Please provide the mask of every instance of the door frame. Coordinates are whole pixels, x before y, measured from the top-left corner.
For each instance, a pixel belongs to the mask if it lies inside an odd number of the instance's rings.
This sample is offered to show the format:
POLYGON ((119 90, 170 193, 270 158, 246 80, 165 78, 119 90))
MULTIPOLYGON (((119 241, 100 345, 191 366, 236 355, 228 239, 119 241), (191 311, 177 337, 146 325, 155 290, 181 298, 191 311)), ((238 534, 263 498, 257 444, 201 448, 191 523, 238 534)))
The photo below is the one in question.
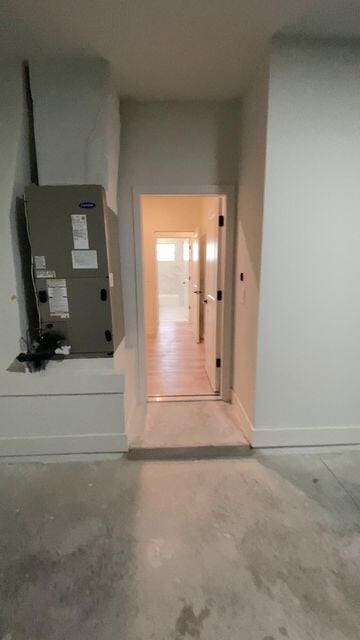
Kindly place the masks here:
POLYGON ((133 187, 132 192, 135 255, 136 285, 138 377, 137 399, 139 404, 145 404, 147 400, 147 374, 146 351, 145 310, 143 274, 142 227, 141 196, 217 196, 225 198, 226 210, 222 212, 225 218, 224 231, 221 240, 221 273, 220 277, 222 293, 221 315, 220 354, 221 361, 220 382, 220 398, 227 402, 231 402, 232 356, 233 326, 234 295, 233 290, 235 243, 235 220, 236 212, 235 187, 231 185, 198 185, 186 186, 153 185, 133 187))

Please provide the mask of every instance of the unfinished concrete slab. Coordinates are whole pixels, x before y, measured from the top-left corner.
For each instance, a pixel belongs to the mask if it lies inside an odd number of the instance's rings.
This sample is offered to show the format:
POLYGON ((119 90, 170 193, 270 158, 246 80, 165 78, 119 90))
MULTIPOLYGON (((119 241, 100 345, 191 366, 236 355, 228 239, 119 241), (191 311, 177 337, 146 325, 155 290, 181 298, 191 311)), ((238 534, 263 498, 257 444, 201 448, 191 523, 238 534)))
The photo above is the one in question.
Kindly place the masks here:
POLYGON ((129 444, 133 447, 140 447, 152 449, 163 447, 171 448, 196 447, 249 446, 240 429, 240 424, 233 407, 229 404, 222 401, 203 401, 155 402, 148 402, 145 429, 143 435, 129 444))
POLYGON ((360 513, 355 490, 350 491, 343 481, 360 462, 360 452, 337 456, 336 463, 330 472, 328 456, 281 455, 228 460, 185 462, 133 462, 122 460, 89 463, 0 465, 1 521, 0 639, 5 640, 144 640, 284 640, 356 640, 360 635, 360 513))

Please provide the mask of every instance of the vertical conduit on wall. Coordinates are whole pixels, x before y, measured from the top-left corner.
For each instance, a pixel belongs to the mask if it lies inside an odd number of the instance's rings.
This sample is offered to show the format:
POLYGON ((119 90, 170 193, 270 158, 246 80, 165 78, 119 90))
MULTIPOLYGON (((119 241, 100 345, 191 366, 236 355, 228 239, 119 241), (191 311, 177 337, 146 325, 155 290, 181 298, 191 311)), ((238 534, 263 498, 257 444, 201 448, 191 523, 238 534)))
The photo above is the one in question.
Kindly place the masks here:
POLYGON ((31 182, 37 185, 39 184, 36 145, 34 124, 33 101, 31 92, 30 75, 29 65, 26 61, 24 64, 24 77, 27 109, 28 121, 29 143, 29 156, 30 168, 31 182))

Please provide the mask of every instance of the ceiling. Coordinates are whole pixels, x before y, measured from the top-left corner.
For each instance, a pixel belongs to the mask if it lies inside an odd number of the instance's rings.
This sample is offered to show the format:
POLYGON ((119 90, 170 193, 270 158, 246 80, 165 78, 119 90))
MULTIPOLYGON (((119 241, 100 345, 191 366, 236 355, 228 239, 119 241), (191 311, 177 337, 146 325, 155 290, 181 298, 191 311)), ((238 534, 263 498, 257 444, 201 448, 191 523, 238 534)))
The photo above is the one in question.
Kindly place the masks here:
POLYGON ((100 56, 110 61, 121 96, 147 100, 160 99, 232 99, 240 96, 252 72, 273 34, 280 31, 290 34, 303 33, 314 36, 335 36, 360 37, 360 0, 248 0, 76 0, 64 0, 60 3, 44 0, 1 0, 0 27, 0 53, 24 57, 52 55, 100 56))

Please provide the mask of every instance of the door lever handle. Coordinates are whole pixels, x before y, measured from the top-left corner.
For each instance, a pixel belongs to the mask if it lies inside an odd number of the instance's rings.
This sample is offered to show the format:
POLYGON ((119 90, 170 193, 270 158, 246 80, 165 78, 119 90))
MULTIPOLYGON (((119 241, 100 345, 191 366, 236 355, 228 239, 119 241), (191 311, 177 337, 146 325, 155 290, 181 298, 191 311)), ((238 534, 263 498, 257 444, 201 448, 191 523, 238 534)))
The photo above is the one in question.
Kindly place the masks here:
POLYGON ((192 292, 195 293, 193 294, 199 295, 203 292, 201 290, 197 290, 192 292))

